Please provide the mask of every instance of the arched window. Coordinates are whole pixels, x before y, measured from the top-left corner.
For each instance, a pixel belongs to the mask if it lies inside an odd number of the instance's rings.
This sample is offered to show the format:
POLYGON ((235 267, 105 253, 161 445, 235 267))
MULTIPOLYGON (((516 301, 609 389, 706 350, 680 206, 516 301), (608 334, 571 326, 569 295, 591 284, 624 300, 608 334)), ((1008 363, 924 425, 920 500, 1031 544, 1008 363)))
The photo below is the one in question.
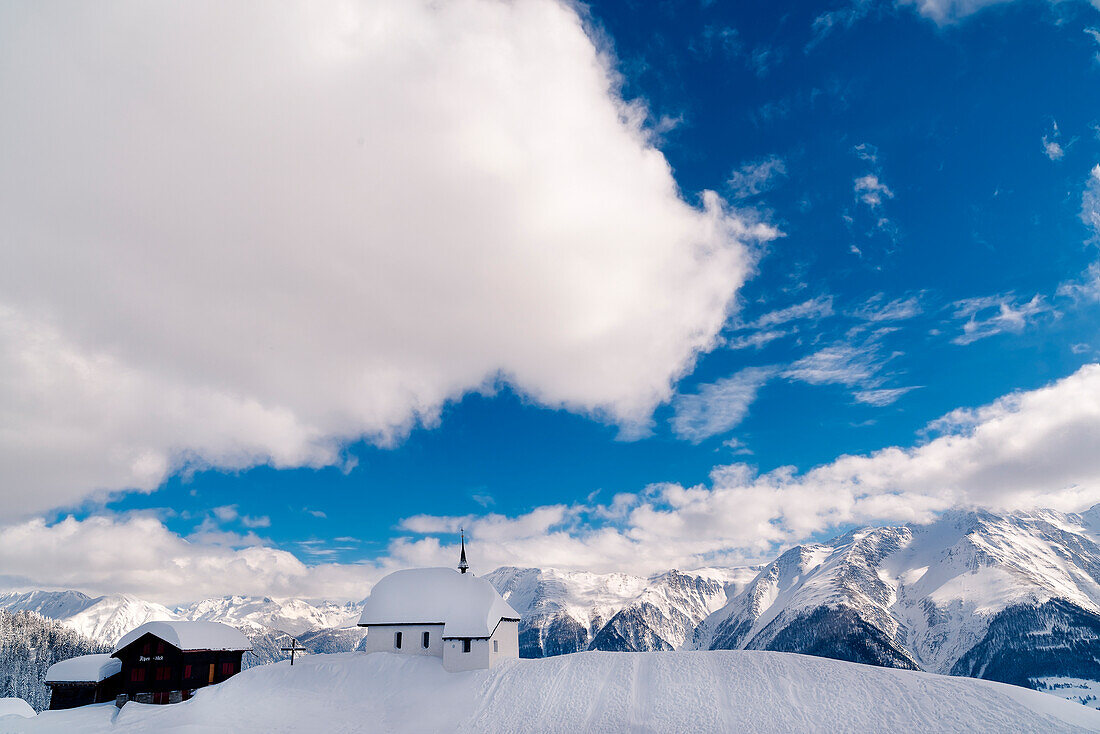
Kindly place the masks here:
POLYGON ((422 633, 422 646, 425 650, 429 648, 430 638, 430 634, 427 630, 422 633))
POLYGON ((395 632, 394 637, 394 646, 396 649, 400 649, 402 645, 402 632, 395 632))

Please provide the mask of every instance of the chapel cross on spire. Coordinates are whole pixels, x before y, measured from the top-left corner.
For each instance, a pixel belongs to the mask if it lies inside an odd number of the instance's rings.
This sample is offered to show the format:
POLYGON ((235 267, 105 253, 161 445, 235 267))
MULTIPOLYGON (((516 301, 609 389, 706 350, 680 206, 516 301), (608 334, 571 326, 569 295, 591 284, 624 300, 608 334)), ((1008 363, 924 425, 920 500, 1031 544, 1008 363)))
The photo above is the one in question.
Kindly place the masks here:
POLYGON ((464 529, 460 527, 461 539, 461 553, 458 568, 461 574, 467 573, 469 566, 466 557, 464 543, 464 529))

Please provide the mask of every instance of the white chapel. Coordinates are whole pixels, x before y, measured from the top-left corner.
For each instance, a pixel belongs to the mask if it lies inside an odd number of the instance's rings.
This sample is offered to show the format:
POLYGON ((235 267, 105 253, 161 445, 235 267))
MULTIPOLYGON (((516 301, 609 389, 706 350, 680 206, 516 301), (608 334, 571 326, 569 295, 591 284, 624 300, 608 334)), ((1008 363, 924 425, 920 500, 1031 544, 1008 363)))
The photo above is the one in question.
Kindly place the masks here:
POLYGON ((367 628, 365 651, 442 657, 443 667, 450 672, 492 668, 504 659, 519 658, 518 632, 519 615, 500 595, 488 581, 469 573, 463 538, 458 571, 448 568, 426 568, 397 571, 379 580, 365 602, 359 625, 367 628))

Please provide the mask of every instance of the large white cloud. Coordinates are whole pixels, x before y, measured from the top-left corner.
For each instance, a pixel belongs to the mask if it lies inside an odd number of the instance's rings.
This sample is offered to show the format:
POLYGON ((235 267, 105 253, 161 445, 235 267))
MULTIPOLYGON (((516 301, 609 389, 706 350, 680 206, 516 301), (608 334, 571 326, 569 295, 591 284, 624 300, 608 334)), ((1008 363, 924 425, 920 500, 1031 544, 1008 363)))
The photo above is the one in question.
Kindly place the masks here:
POLYGON ((28 513, 76 501, 91 490, 150 489, 183 463, 226 466, 326 464, 339 460, 340 442, 363 435, 380 442, 395 440, 419 421, 431 424, 445 401, 504 379, 543 404, 585 412, 637 433, 700 351, 711 348, 753 259, 746 241, 775 233, 737 217, 711 192, 694 204, 681 194, 664 157, 646 132, 643 111, 619 98, 614 71, 571 6, 550 0, 492 0, 263 3, 143 2, 8 2, 0 8, 0 335, 0 515, 28 513))
POLYGON ((151 516, 97 515, 81 521, 70 517, 51 525, 38 518, 0 528, 0 587, 27 588, 37 587, 72 588, 93 594, 130 593, 168 605, 229 594, 288 596, 312 598, 359 599, 365 597, 372 583, 385 572, 372 565, 323 564, 308 566, 290 552, 258 544, 237 547, 201 538, 186 539, 170 531, 160 520, 151 516))

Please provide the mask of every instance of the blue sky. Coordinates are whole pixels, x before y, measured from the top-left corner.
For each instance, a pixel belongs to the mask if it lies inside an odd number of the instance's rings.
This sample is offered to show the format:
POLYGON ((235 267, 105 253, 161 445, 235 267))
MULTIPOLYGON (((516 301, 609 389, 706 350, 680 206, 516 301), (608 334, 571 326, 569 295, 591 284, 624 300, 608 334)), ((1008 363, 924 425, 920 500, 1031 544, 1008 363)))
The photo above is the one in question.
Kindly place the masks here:
MULTIPOLYGON (((816 466, 831 477, 840 456, 869 456, 894 446, 911 453, 944 433, 965 440, 1012 419, 1029 426, 1060 419, 1041 387, 1090 396, 1098 383, 1088 367, 1100 356, 1100 288, 1096 271, 1100 181, 1100 40, 1100 10, 1084 1, 895 4, 859 0, 853 3, 595 2, 580 9, 587 35, 617 76, 611 95, 646 111, 640 130, 667 161, 681 200, 702 212, 704 190, 716 191, 733 219, 764 234, 740 237, 749 266, 731 291, 727 317, 706 345, 665 376, 671 391, 632 413, 613 402, 558 394, 502 364, 486 383, 448 385, 437 405, 392 421, 332 427, 326 456, 238 455, 203 438, 166 438, 175 459, 142 487, 114 477, 72 489, 11 519, 48 529, 72 514, 74 524, 155 517, 156 532, 235 553, 260 545, 371 579, 379 567, 445 559, 457 523, 472 526, 475 560, 479 538, 492 562, 534 562, 551 543, 578 548, 547 561, 584 568, 618 561, 592 537, 607 527, 620 534, 607 548, 630 542, 659 546, 677 534, 707 533, 679 523, 667 538, 653 528, 681 522, 679 492, 734 490, 745 504, 778 482, 789 506, 838 491, 806 478, 816 466), (953 410, 987 408, 935 424, 953 410)), ((938 481, 935 473, 885 477, 881 496, 898 500, 854 512, 845 501, 807 518, 782 508, 712 544, 648 554, 629 570, 646 572, 667 563, 737 562, 765 557, 777 547, 870 521, 903 522, 961 504, 1016 510, 1043 504, 1082 510, 1100 489, 1090 443, 1096 415, 1085 411, 1047 436, 1008 436, 1025 456, 1061 436, 1076 446, 1063 476, 998 493, 964 489, 934 499, 916 484, 938 481)), ((110 352, 115 341, 102 330, 62 315, 57 329, 110 352)), ((67 583, 58 573, 0 568, 11 585, 67 583)), ((349 322, 386 323, 389 305, 378 301, 374 310, 345 311, 349 322)), ((170 599, 187 591, 114 579, 121 586, 170 599)), ((598 209, 607 190, 574 183, 598 209)), ((634 295, 639 299, 679 297, 674 289, 634 295)), ((212 358, 194 372, 234 369, 212 358)), ((187 298, 174 304, 181 315, 202 306, 187 298)), ((485 319, 513 307, 503 294, 485 319)), ((64 463, 64 445, 41 447, 64 463)), ((148 355, 119 347, 137 365, 148 355)), ((90 572, 89 588, 113 582, 90 572)), ((321 582, 301 583, 316 596, 325 591, 321 582)), ((1008 466, 990 458, 990 477, 1008 466)), ((105 323, 127 328, 117 313, 105 323)))

